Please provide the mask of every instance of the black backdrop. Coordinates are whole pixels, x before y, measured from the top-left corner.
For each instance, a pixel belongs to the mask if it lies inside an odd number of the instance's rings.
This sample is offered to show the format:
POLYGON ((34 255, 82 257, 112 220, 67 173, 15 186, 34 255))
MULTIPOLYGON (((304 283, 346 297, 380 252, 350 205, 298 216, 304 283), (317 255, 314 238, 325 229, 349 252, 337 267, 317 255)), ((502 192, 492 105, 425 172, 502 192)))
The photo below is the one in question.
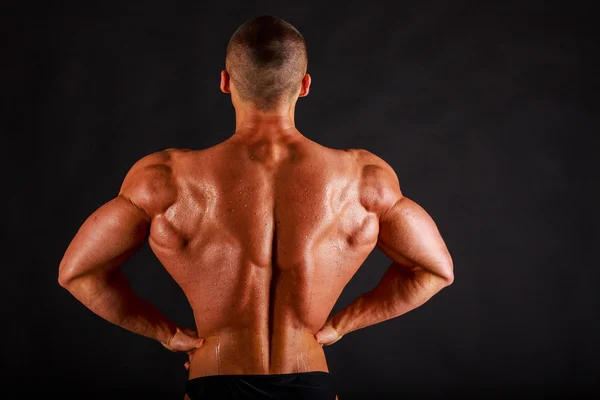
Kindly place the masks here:
MULTIPOLYGON (((313 84, 309 97, 298 100, 296 127, 310 138, 333 148, 365 148, 381 156, 397 170, 404 193, 421 204, 435 219, 454 258, 456 282, 422 307, 402 317, 351 334, 325 350, 342 399, 403 398, 457 394, 582 394, 596 389, 599 372, 597 264, 591 257, 597 236, 590 219, 594 213, 582 194, 592 182, 592 146, 581 146, 594 108, 582 100, 582 58, 594 47, 589 23, 551 2, 513 2, 509 5, 470 1, 398 3, 348 2, 339 5, 240 1, 229 5, 166 3, 154 6, 66 8, 46 6, 34 16, 3 16, 2 129, 5 156, 3 245, 7 255, 3 273, 2 377, 22 391, 69 392, 111 394, 128 393, 135 398, 182 399, 186 382, 185 356, 168 352, 156 342, 131 334, 94 316, 57 284, 57 267, 66 247, 85 217, 116 194, 127 170, 140 156, 169 147, 206 148, 233 134, 234 116, 229 97, 218 91, 219 77, 229 36, 244 21, 262 14, 278 15, 296 26, 307 39, 313 84)), ((146 247, 123 267, 137 292, 181 325, 193 325, 191 310, 183 294, 146 247)), ((388 265, 386 257, 376 250, 344 291, 334 311, 376 285, 388 265)))

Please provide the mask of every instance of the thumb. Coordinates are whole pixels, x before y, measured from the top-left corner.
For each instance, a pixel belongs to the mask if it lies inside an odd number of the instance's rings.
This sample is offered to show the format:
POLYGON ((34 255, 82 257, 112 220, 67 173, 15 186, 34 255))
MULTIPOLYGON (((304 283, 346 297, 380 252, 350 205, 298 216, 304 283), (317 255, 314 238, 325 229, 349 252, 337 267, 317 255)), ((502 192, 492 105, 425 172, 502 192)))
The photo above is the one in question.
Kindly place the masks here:
POLYGON ((328 343, 332 342, 336 340, 338 336, 338 332, 330 325, 327 325, 317 332, 316 337, 317 342, 320 343, 328 343))

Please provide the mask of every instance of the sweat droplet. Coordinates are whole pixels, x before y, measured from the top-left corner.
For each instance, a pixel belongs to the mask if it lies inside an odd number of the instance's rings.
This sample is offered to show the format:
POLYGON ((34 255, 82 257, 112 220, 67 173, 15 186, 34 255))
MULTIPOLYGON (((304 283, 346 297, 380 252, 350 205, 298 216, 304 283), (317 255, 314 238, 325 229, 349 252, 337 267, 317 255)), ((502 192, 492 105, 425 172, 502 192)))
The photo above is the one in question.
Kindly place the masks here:
POLYGON ((217 345, 216 350, 217 368, 217 373, 219 373, 220 367, 220 341, 217 345))

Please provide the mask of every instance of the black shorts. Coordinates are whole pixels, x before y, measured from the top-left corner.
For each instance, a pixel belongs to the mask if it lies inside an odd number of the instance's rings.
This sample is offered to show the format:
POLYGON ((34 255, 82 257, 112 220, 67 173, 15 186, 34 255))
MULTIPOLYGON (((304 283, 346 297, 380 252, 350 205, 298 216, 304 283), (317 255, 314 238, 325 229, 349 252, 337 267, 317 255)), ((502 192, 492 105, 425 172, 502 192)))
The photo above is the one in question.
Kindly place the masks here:
POLYGON ((251 399, 328 400, 335 400, 336 392, 333 378, 328 372, 320 371, 282 374, 258 375, 213 375, 194 378, 188 381, 186 392, 191 400, 208 400, 217 399, 221 400, 236 399, 251 399))

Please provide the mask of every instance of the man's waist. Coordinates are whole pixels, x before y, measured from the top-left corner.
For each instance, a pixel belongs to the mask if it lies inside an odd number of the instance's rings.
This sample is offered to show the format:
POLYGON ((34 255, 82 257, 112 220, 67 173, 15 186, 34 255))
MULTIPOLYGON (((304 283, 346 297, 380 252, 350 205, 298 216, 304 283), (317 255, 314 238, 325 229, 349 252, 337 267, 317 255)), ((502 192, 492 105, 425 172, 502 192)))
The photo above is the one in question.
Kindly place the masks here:
POLYGON ((190 378, 198 376, 232 374, 272 374, 293 373, 315 371, 328 371, 324 351, 314 338, 314 334, 305 330, 298 330, 288 331, 283 335, 277 333, 270 337, 266 334, 249 330, 229 330, 215 335, 207 336, 199 335, 205 338, 204 344, 191 356, 190 367, 190 378))

